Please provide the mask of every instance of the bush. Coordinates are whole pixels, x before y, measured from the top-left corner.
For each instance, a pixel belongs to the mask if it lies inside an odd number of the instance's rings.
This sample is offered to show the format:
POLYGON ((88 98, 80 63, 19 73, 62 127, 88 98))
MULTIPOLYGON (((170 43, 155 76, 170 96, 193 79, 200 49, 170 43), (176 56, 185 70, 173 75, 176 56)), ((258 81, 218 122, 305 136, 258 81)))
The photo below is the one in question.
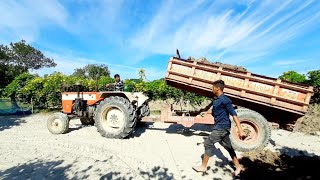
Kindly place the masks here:
POLYGON ((61 105, 61 95, 63 84, 66 82, 65 77, 62 73, 56 72, 52 74, 43 79, 43 88, 42 90, 45 95, 47 99, 47 102, 49 106, 57 106, 61 105))
POLYGON ((294 71, 287 71, 289 72, 284 72, 279 78, 283 80, 286 80, 291 82, 300 83, 306 83, 306 76, 302 74, 300 74, 294 71))
MULTIPOLYGON (((9 97, 17 97, 17 100, 25 102, 30 104, 31 102, 36 107, 45 108, 61 106, 61 92, 77 92, 77 86, 76 85, 79 81, 83 86, 82 91, 88 91, 90 92, 98 90, 103 90, 106 84, 115 82, 113 77, 103 76, 96 80, 92 79, 87 79, 72 75, 68 76, 58 72, 41 77, 27 73, 24 73, 18 76, 8 85, 4 89, 0 90, 3 95, 9 97)), ((167 85, 165 80, 161 79, 147 82, 142 78, 137 79, 125 79, 125 91, 132 92, 134 91, 146 93, 151 100, 162 100, 173 99, 175 103, 188 103, 192 105, 199 105, 206 100, 206 97, 171 87, 167 85)), ((285 72, 280 78, 295 82, 302 82, 306 84, 311 85, 315 88, 314 91, 313 102, 319 103, 320 97, 320 70, 310 71, 307 75, 308 79, 304 76, 293 71, 285 72)))
POLYGON ((310 71, 307 73, 308 77, 308 84, 313 86, 314 88, 314 94, 312 98, 312 101, 315 103, 319 103, 320 101, 320 70, 313 70, 315 71, 310 71))
POLYGON ((47 104, 47 97, 43 90, 43 78, 39 77, 35 77, 35 78, 27 82, 25 86, 21 89, 21 95, 19 96, 22 96, 24 100, 24 102, 26 102, 33 105, 37 105, 37 107, 45 107, 47 104))
POLYGON ((4 90, 4 94, 8 97, 15 97, 17 95, 21 94, 21 91, 24 86, 28 83, 28 81, 32 80, 35 76, 31 74, 27 73, 22 73, 14 79, 11 83, 6 86, 4 90))
POLYGON ((136 84, 136 89, 146 93, 151 100, 162 100, 173 99, 175 103, 180 102, 186 103, 190 103, 192 105, 200 105, 203 101, 207 100, 205 99, 207 98, 196 94, 181 90, 167 85, 164 79, 159 79, 161 80, 156 80, 149 82, 143 82, 136 84))

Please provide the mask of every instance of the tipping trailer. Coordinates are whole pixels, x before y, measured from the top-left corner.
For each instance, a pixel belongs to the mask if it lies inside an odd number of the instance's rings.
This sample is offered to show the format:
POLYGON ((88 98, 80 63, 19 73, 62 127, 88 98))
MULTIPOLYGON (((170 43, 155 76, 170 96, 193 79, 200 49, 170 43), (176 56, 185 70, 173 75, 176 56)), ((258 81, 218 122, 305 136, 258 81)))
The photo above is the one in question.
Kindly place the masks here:
MULTIPOLYGON (((311 96, 313 95, 313 87, 264 76, 225 67, 221 65, 212 64, 207 62, 200 62, 189 60, 181 59, 179 53, 177 57, 171 57, 168 63, 165 79, 168 85, 184 90, 208 97, 213 99, 212 86, 212 82, 220 79, 224 81, 226 85, 224 91, 227 96, 231 99, 236 106, 236 110, 242 126, 247 136, 245 140, 239 140, 236 127, 233 123, 230 134, 231 140, 235 148, 241 151, 248 151, 263 147, 269 142, 271 125, 291 125, 299 117, 304 115, 307 111, 311 96)), ((186 127, 190 127, 195 124, 214 124, 214 117, 201 113, 191 117, 189 113, 185 113, 181 116, 177 116, 169 106, 161 111, 161 121, 181 124, 186 127)), ((147 121, 153 118, 148 117, 143 118, 147 121)))
POLYGON ((224 68, 220 66, 204 62, 200 62, 189 60, 184 60, 173 57, 169 62, 167 72, 165 79, 169 85, 185 90, 209 97, 212 97, 212 89, 211 85, 213 81, 221 79, 226 83, 225 94, 226 94, 237 101, 244 101, 240 104, 252 103, 266 106, 297 114, 303 115, 307 111, 310 100, 313 93, 313 87, 281 80, 269 77, 259 75, 248 72, 238 71, 230 69, 224 68))

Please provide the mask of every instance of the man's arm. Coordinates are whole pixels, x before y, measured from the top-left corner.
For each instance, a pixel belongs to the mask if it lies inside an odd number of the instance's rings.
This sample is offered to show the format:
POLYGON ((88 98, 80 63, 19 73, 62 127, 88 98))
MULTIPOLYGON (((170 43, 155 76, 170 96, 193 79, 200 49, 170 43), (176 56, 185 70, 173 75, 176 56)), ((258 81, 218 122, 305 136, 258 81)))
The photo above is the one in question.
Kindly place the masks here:
POLYGON ((246 137, 245 136, 244 132, 240 124, 240 121, 237 115, 237 114, 234 109, 231 101, 227 101, 229 102, 226 102, 226 108, 229 114, 232 116, 235 123, 238 129, 238 131, 240 138, 246 137))
POLYGON ((109 83, 104 86, 109 87, 110 85, 113 86, 117 83, 109 83))
POLYGON ((211 115, 212 117, 212 108, 207 109, 209 110, 199 113, 201 114, 199 115, 203 117, 207 115, 211 115))
POLYGON ((205 107, 205 109, 208 109, 202 113, 206 114, 211 115, 214 113, 212 113, 213 109, 213 100, 210 104, 205 107))
POLYGON ((238 131, 240 138, 244 138, 246 136, 240 124, 240 121, 237 115, 234 115, 233 117, 234 123, 235 121, 237 128, 238 126, 238 131))

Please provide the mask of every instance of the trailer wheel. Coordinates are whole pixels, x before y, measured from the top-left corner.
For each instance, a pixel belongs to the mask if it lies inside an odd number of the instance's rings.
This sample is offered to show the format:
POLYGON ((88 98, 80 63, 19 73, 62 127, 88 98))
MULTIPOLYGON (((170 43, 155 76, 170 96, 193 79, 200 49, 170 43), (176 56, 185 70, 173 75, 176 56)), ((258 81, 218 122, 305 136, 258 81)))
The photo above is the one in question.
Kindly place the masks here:
POLYGON ((141 108, 140 111, 142 117, 144 117, 150 115, 150 109, 148 104, 146 103, 144 103, 141 108))
POLYGON ((54 113, 48 118, 47 123, 47 127, 49 131, 53 134, 62 134, 67 132, 69 127, 69 119, 67 115, 62 113, 54 113))
POLYGON ((243 140, 240 139, 238 133, 238 129, 231 116, 232 125, 230 135, 231 142, 233 146, 235 149, 240 151, 245 152, 257 149, 263 148, 268 144, 270 137, 271 131, 267 121, 262 115, 252 110, 248 109, 237 109, 236 111, 240 121, 242 127, 247 137, 243 140))
POLYGON ((146 126, 146 122, 141 122, 141 119, 146 116, 149 116, 150 114, 150 109, 148 104, 146 103, 144 103, 138 111, 137 115, 138 113, 137 127, 142 127, 146 126))
POLYGON ((136 116, 133 107, 129 101, 123 97, 113 96, 114 97, 109 97, 103 100, 98 106, 96 110, 94 118, 95 120, 95 124, 99 133, 104 137, 111 138, 116 138, 121 139, 127 137, 133 130, 135 126, 136 116))
POLYGON ((94 122, 93 118, 83 117, 81 117, 80 120, 83 126, 84 125, 94 125, 95 122, 94 122))

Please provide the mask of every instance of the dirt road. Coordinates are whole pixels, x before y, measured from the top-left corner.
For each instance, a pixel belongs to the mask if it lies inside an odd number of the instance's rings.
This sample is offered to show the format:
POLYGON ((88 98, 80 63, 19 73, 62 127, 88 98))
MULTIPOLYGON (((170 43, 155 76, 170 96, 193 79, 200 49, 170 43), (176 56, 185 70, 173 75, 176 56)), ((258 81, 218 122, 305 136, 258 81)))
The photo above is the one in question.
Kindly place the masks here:
MULTIPOLYGON (((24 117, 12 116, 0 116, 0 179, 91 179, 215 179, 232 179, 231 174, 233 167, 225 150, 220 151, 217 143, 217 155, 209 160, 209 169, 205 174, 195 172, 190 168, 195 164, 200 163, 204 145, 196 146, 203 141, 203 130, 210 130, 210 128, 197 127, 196 132, 182 133, 179 126, 159 123, 149 124, 149 127, 138 128, 130 138, 121 140, 102 138, 94 126, 81 127, 80 120, 71 120, 70 132, 62 135, 51 135, 46 128, 46 120, 49 114, 37 114, 24 117)), ((281 130, 274 130, 272 134, 272 141, 265 150, 270 150, 271 156, 275 154, 279 155, 276 159, 280 158, 280 154, 311 156, 316 159, 315 163, 319 163, 316 158, 320 155, 320 136, 313 136, 300 133, 293 133, 281 130)), ((265 157, 264 163, 268 162, 268 155, 260 152, 245 153, 242 161, 246 166, 252 168, 262 164, 255 161, 265 157)), ((259 175, 249 169, 243 178, 251 178, 254 174, 257 179, 259 175)), ((260 166, 260 168, 270 168, 270 166, 260 166)), ((273 165, 275 159, 269 159, 273 165)), ((280 168, 281 173, 287 170, 280 168)), ((262 173, 260 177, 267 178, 262 173)))

